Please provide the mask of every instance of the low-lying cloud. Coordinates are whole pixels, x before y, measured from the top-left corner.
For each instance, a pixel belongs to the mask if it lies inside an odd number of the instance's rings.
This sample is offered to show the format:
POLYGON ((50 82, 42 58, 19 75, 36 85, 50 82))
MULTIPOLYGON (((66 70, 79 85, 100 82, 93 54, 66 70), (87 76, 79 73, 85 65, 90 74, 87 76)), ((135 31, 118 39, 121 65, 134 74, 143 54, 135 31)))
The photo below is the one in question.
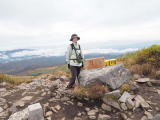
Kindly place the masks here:
MULTIPOLYGON (((65 54, 65 50, 63 49, 32 49, 34 50, 27 49, 29 50, 25 49, 27 50, 22 50, 22 51, 20 50, 16 52, 10 52, 10 54, 5 54, 5 52, 1 53, 0 54, 0 59, 16 58, 23 57, 32 57, 30 56, 39 57, 44 57, 59 56, 64 56, 65 54)), ((133 52, 138 50, 138 48, 128 48, 126 49, 92 49, 84 50, 84 54, 114 54, 112 53, 122 54, 130 52, 133 52)))

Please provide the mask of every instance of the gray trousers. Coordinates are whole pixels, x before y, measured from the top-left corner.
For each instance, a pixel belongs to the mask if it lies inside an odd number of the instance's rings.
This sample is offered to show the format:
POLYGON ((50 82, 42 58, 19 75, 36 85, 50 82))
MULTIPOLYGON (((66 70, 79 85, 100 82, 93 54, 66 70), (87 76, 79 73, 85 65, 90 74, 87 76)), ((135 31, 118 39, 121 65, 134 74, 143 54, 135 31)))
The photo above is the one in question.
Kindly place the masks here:
MULTIPOLYGON (((82 66, 70 66, 71 76, 70 82, 69 83, 67 87, 71 88, 71 86, 72 88, 75 83, 76 77, 77 79, 78 80, 78 77, 80 73, 81 67, 82 66)), ((79 82, 80 81, 78 81, 78 82, 79 82)))

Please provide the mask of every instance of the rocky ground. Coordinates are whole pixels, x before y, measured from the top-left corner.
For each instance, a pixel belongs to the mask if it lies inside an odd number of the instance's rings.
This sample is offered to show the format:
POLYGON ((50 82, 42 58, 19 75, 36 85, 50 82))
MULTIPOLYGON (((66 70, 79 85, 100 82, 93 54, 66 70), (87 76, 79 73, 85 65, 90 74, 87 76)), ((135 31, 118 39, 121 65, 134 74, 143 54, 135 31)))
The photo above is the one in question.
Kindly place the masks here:
POLYGON ((24 83, 16 87, 12 88, 5 82, 0 84, 0 120, 16 120, 25 119, 26 113, 23 112, 27 106, 35 103, 39 103, 42 105, 44 116, 46 120, 87 120, 91 119, 104 120, 146 120, 151 119, 156 120, 160 120, 160 83, 154 82, 149 82, 139 78, 139 75, 133 77, 139 81, 135 82, 131 89, 127 93, 127 90, 122 92, 118 89, 105 94, 106 97, 94 99, 83 97, 83 98, 72 95, 72 90, 66 91, 65 89, 68 79, 67 77, 63 76, 57 78, 52 75, 45 75, 38 78, 32 80, 34 81, 29 83, 24 83))

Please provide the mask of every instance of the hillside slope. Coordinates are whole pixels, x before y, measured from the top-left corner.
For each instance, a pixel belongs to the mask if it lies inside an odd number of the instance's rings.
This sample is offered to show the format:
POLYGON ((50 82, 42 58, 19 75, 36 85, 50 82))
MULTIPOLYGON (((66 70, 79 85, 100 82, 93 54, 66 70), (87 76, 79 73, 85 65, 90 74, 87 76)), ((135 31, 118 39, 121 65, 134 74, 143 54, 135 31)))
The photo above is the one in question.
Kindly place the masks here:
POLYGON ((148 76, 153 77, 159 79, 160 77, 160 45, 153 45, 147 48, 142 49, 133 53, 130 53, 125 55, 118 58, 118 62, 119 61, 125 64, 126 67, 134 74, 138 74, 144 76, 148 76))

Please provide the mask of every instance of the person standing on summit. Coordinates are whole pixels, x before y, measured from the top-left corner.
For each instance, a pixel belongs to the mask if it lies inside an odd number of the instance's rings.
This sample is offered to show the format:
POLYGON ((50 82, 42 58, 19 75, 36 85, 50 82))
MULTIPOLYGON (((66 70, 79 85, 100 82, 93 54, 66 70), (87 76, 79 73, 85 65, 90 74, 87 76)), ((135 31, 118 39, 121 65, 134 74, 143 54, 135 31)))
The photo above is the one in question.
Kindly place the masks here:
POLYGON ((66 53, 66 62, 68 65, 68 69, 70 69, 71 75, 72 75, 68 85, 67 84, 66 90, 72 88, 73 88, 74 84, 75 84, 75 80, 77 79, 79 83, 78 77, 80 73, 81 68, 83 68, 84 57, 80 44, 79 45, 78 40, 80 40, 80 37, 76 34, 72 34, 70 40, 72 42, 68 47, 66 53))

